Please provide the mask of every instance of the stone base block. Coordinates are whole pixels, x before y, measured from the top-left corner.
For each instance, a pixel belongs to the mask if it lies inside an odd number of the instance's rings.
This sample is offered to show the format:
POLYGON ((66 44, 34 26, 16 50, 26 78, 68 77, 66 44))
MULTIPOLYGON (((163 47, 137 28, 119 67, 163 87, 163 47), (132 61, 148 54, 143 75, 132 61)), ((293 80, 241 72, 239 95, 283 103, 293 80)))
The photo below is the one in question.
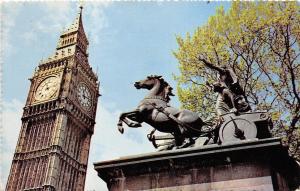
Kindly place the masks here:
POLYGON ((244 141, 223 145, 210 145, 202 147, 182 149, 174 151, 168 151, 158 152, 119 158, 121 159, 99 162, 94 164, 95 169, 98 173, 99 177, 106 181, 109 191, 138 190, 161 191, 252 191, 288 191, 294 189, 299 185, 300 170, 296 162, 289 157, 279 138, 272 138, 262 140, 244 141))

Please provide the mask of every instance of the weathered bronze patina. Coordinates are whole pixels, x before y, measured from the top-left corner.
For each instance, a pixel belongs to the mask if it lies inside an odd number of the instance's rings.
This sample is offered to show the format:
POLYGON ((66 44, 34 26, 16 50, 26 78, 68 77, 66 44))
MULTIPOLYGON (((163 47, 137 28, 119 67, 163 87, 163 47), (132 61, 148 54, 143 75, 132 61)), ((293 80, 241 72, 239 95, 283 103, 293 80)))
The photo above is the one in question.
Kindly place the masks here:
MULTIPOLYGON (((205 124, 202 120, 197 113, 187 110, 181 110, 173 107, 169 105, 170 96, 175 96, 172 92, 172 87, 160 76, 155 75, 151 75, 145 79, 137 82, 133 85, 138 89, 148 89, 149 93, 140 103, 136 109, 130 112, 122 113, 120 116, 118 124, 118 128, 121 133, 123 133, 124 129, 122 125, 124 121, 124 123, 131 127, 140 127, 142 122, 146 122, 147 123, 159 131, 167 133, 171 133, 174 137, 175 141, 175 145, 180 147, 186 147, 186 146, 194 143, 193 137, 198 136, 202 133, 201 128, 205 124), (188 141, 184 143, 184 139, 188 138, 188 141)), ((169 147, 172 148, 174 144, 169 147)))
POLYGON ((152 75, 141 81, 135 82, 134 86, 138 89, 149 89, 148 95, 141 101, 136 109, 132 111, 123 113, 119 116, 118 128, 121 133, 124 133, 123 123, 133 128, 141 127, 141 123, 145 122, 155 129, 147 136, 156 148, 161 147, 162 150, 177 148, 183 148, 191 146, 205 145, 205 144, 230 142, 249 139, 264 138, 270 137, 269 129, 271 120, 267 113, 262 111, 256 112, 250 112, 250 107, 245 98, 244 92, 241 89, 234 72, 229 69, 224 69, 216 67, 207 62, 206 65, 220 72, 220 79, 212 85, 213 91, 219 93, 216 105, 216 109, 218 116, 218 121, 210 124, 203 121, 199 116, 199 114, 188 110, 180 110, 169 105, 170 97, 175 95, 172 92, 172 87, 160 76, 152 75), (170 134, 165 136, 161 136, 153 135, 156 130, 170 134), (199 137, 206 137, 199 142, 199 137), (156 141, 164 141, 158 145, 156 141), (204 125, 206 130, 204 131, 204 125))
POLYGON ((228 66, 219 67, 214 65, 201 57, 199 57, 199 60, 203 62, 206 66, 213 70, 217 71, 219 74, 219 80, 211 85, 209 83, 208 85, 212 86, 213 91, 218 93, 218 96, 216 104, 216 111, 219 116, 227 113, 231 111, 234 112, 246 112, 251 110, 250 106, 247 100, 245 93, 241 87, 239 83, 238 78, 236 74, 233 69, 228 66))

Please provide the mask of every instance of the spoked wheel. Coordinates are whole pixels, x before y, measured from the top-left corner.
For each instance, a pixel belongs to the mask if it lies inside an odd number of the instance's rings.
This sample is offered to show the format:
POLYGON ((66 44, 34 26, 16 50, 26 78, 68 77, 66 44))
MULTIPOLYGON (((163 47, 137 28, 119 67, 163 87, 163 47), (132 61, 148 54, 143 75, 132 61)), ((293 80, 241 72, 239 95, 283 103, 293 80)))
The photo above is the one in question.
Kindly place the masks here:
POLYGON ((219 132, 219 137, 222 143, 225 142, 231 142, 235 141, 248 139, 252 139, 257 137, 257 130, 256 126, 253 122, 243 118, 234 118, 230 117, 231 119, 227 121, 224 122, 221 126, 219 132))

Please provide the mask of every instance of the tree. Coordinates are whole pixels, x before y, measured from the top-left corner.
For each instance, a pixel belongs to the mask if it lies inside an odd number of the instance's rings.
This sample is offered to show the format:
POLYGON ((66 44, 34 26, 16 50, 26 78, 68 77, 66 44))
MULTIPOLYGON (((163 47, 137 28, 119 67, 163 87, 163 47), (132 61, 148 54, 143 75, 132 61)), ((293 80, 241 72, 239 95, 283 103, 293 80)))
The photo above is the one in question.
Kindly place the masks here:
POLYGON ((300 10, 298 2, 232 2, 231 8, 226 13, 222 7, 218 8, 215 15, 209 18, 208 22, 203 26, 198 27, 192 35, 188 33, 185 38, 177 37, 179 48, 173 53, 179 62, 180 75, 174 77, 178 82, 178 95, 183 107, 200 113, 205 117, 214 116, 214 103, 216 99, 214 95, 205 84, 207 80, 210 83, 216 80, 217 76, 216 72, 205 66, 204 61, 198 60, 199 56, 204 60, 217 66, 227 65, 231 67, 239 77, 240 82, 249 102, 254 110, 266 110, 271 113, 275 128, 275 133, 284 136, 284 141, 289 147, 290 154, 299 160, 300 142, 300 58, 300 53, 299 49, 300 45, 300 10))

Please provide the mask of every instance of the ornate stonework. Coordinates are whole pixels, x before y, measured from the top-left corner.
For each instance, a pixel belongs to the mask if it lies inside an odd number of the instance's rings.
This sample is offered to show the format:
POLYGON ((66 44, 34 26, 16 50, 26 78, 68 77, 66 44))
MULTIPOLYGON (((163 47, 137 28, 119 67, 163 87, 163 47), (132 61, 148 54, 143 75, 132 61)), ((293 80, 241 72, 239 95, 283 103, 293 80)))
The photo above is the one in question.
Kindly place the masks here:
POLYGON ((22 190, 57 190, 83 191, 87 167, 90 142, 94 129, 97 104, 99 93, 99 84, 97 75, 94 73, 88 62, 88 52, 87 54, 88 41, 83 28, 82 19, 82 6, 80 12, 72 25, 65 31, 61 35, 54 55, 45 60, 41 61, 33 76, 30 80, 31 84, 22 118, 22 125, 11 168, 6 188, 7 191, 22 190))

